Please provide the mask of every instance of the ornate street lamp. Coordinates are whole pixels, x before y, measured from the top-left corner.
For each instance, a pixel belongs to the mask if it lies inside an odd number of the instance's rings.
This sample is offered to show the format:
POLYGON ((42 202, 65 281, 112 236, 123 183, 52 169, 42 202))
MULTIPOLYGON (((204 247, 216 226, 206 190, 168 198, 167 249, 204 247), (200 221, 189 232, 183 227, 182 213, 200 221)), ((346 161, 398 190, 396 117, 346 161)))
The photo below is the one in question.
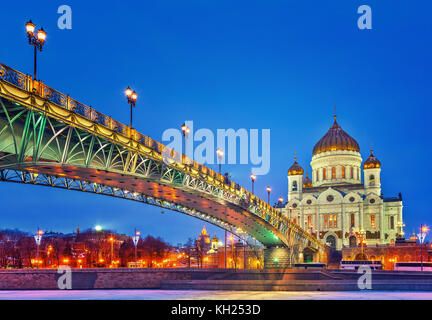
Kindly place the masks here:
POLYGON ((361 251, 362 259, 364 259, 364 250, 365 238, 364 240, 366 233, 366 231, 362 229, 359 232, 360 241, 361 245, 361 251))
POLYGON ((135 236, 131 238, 133 238, 133 242, 135 247, 135 267, 137 267, 137 246, 140 236, 140 232, 135 229, 135 236))
POLYGON ((40 244, 42 239, 43 231, 38 228, 37 234, 34 237, 35 241, 37 245, 37 250, 36 259, 37 269, 39 265, 39 250, 40 244))
POLYGON ((235 267, 235 262, 234 258, 235 260, 234 253, 234 237, 231 235, 229 239, 230 239, 231 245, 231 253, 233 265, 232 265, 234 269, 235 267))
POLYGON ((216 151, 219 162, 219 174, 221 174, 221 163, 224 153, 224 151, 218 148, 217 147, 216 151))
POLYGON ((256 175, 252 173, 250 176, 252 184, 252 194, 254 194, 254 183, 256 179, 256 175))
POLYGON ((425 226, 422 224, 420 229, 420 233, 418 235, 419 240, 420 244, 421 252, 421 271, 423 271, 423 245, 426 235, 429 230, 427 226, 425 226))
POLYGON ((187 152, 186 154, 186 149, 187 143, 186 143, 190 132, 190 128, 185 125, 187 124, 183 123, 183 125, 181 127, 182 132, 184 139, 184 154, 186 158, 187 152))
POLYGON ((35 30, 36 26, 32 23, 32 20, 30 20, 25 24, 26 28, 29 44, 34 46, 34 80, 38 79, 37 78, 37 50, 41 51, 46 39, 46 33, 42 27, 36 33, 35 30))
POLYGON ((125 91, 125 92, 127 99, 129 105, 130 103, 130 127, 132 130, 133 126, 133 109, 135 106, 137 98, 137 93, 134 91, 128 86, 128 87, 125 91))
POLYGON ((267 186, 266 191, 267 189, 268 197, 268 204, 270 204, 270 197, 271 187, 269 186, 267 186))
POLYGON ((111 244, 111 265, 115 264, 114 263, 114 251, 113 247, 114 239, 112 235, 109 239, 109 240, 111 244))

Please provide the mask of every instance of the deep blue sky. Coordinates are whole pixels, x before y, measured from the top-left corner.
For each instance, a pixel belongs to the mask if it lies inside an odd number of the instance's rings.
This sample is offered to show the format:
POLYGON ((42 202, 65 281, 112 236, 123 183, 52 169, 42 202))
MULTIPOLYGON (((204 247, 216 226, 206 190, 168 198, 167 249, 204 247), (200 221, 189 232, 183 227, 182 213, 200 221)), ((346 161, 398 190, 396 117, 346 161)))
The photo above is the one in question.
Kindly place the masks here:
MULTIPOLYGON (((363 159, 368 156, 371 143, 381 163, 384 196, 396 196, 399 191, 403 194, 406 231, 411 232, 422 223, 432 224, 430 212, 431 150, 431 18, 432 4, 428 1, 288 1, 192 0, 132 1, 7 1, 2 4, 0 15, 2 38, 0 61, 28 74, 33 72, 32 49, 27 43, 24 25, 29 18, 48 32, 47 42, 39 59, 39 77, 47 84, 125 123, 130 119, 123 91, 128 84, 138 91, 139 98, 135 112, 135 126, 142 132, 160 141, 164 129, 178 127, 186 120, 193 120, 196 128, 246 128, 271 129, 271 172, 257 178, 255 191, 266 198, 265 186, 272 185, 274 199, 287 193, 287 170, 292 163, 295 149, 301 165, 309 172, 313 146, 332 125, 333 107, 337 105, 340 125, 359 142, 363 159), (57 29, 57 7, 62 4, 71 5, 73 13, 72 31, 57 29), (371 5, 373 15, 373 30, 357 29, 357 7, 363 4, 371 5)), ((101 196, 36 187, 3 183, 0 187, 2 198, 0 228, 19 228, 32 232, 37 226, 69 233, 79 223, 82 229, 98 224, 130 235, 136 226, 145 234, 159 235, 175 244, 198 234, 203 225, 201 221, 172 212, 161 215, 160 209, 128 201, 101 196)), ((234 180, 249 188, 250 165, 227 167, 234 180)), ((209 232, 223 234, 217 227, 208 226, 209 232)))

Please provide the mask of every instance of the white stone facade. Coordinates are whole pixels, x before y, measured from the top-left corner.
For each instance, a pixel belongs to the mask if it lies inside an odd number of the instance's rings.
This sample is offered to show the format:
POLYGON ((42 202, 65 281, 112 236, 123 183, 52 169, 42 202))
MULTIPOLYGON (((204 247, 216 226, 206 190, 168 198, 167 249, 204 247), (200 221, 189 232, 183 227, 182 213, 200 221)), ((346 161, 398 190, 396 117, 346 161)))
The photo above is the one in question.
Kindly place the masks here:
POLYGON ((341 250, 343 246, 357 246, 364 238, 366 245, 386 244, 394 242, 397 237, 403 235, 402 197, 400 193, 397 197, 387 198, 382 195, 380 178, 381 164, 372 154, 366 161, 369 165, 363 170, 361 154, 357 150, 336 150, 345 148, 336 146, 332 150, 321 152, 314 155, 311 162, 312 172, 312 187, 303 187, 303 173, 298 170, 290 170, 288 176, 288 202, 278 206, 284 215, 337 250, 341 250), (372 163, 368 160, 372 159, 372 163))

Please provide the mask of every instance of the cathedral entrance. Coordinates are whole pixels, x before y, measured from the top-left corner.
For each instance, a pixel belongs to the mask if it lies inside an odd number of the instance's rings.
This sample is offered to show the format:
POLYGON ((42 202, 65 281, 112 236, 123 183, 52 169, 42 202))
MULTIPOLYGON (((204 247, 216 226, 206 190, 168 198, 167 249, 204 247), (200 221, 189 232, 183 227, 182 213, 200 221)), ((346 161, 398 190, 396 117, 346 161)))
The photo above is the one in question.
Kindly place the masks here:
POLYGON ((336 249, 336 239, 333 235, 329 235, 326 239, 326 242, 332 249, 336 249))
POLYGON ((305 248, 303 251, 303 262, 307 263, 312 262, 313 262, 313 251, 309 248, 305 248))
POLYGON ((352 248, 357 246, 357 240, 355 236, 350 236, 349 239, 349 247, 352 248))
POLYGON ((356 255, 354 260, 363 261, 369 260, 368 259, 367 255, 363 253, 360 253, 356 255))

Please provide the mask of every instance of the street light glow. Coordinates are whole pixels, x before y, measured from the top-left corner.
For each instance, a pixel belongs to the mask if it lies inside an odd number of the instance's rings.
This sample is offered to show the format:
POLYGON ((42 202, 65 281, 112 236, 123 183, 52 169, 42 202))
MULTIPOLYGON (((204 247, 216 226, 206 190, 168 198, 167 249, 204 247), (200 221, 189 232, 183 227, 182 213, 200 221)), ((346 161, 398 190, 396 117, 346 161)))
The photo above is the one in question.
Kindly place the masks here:
POLYGON ((43 29, 42 27, 41 29, 37 31, 37 36, 38 40, 42 42, 43 43, 45 41, 46 37, 46 33, 43 29))
POLYGON ((132 91, 129 86, 125 91, 126 96, 129 97, 131 96, 132 92, 132 91))
POLYGON ((29 32, 29 34, 34 32, 35 28, 35 26, 32 22, 32 20, 30 20, 26 23, 25 27, 26 25, 26 30, 28 34, 29 32))

